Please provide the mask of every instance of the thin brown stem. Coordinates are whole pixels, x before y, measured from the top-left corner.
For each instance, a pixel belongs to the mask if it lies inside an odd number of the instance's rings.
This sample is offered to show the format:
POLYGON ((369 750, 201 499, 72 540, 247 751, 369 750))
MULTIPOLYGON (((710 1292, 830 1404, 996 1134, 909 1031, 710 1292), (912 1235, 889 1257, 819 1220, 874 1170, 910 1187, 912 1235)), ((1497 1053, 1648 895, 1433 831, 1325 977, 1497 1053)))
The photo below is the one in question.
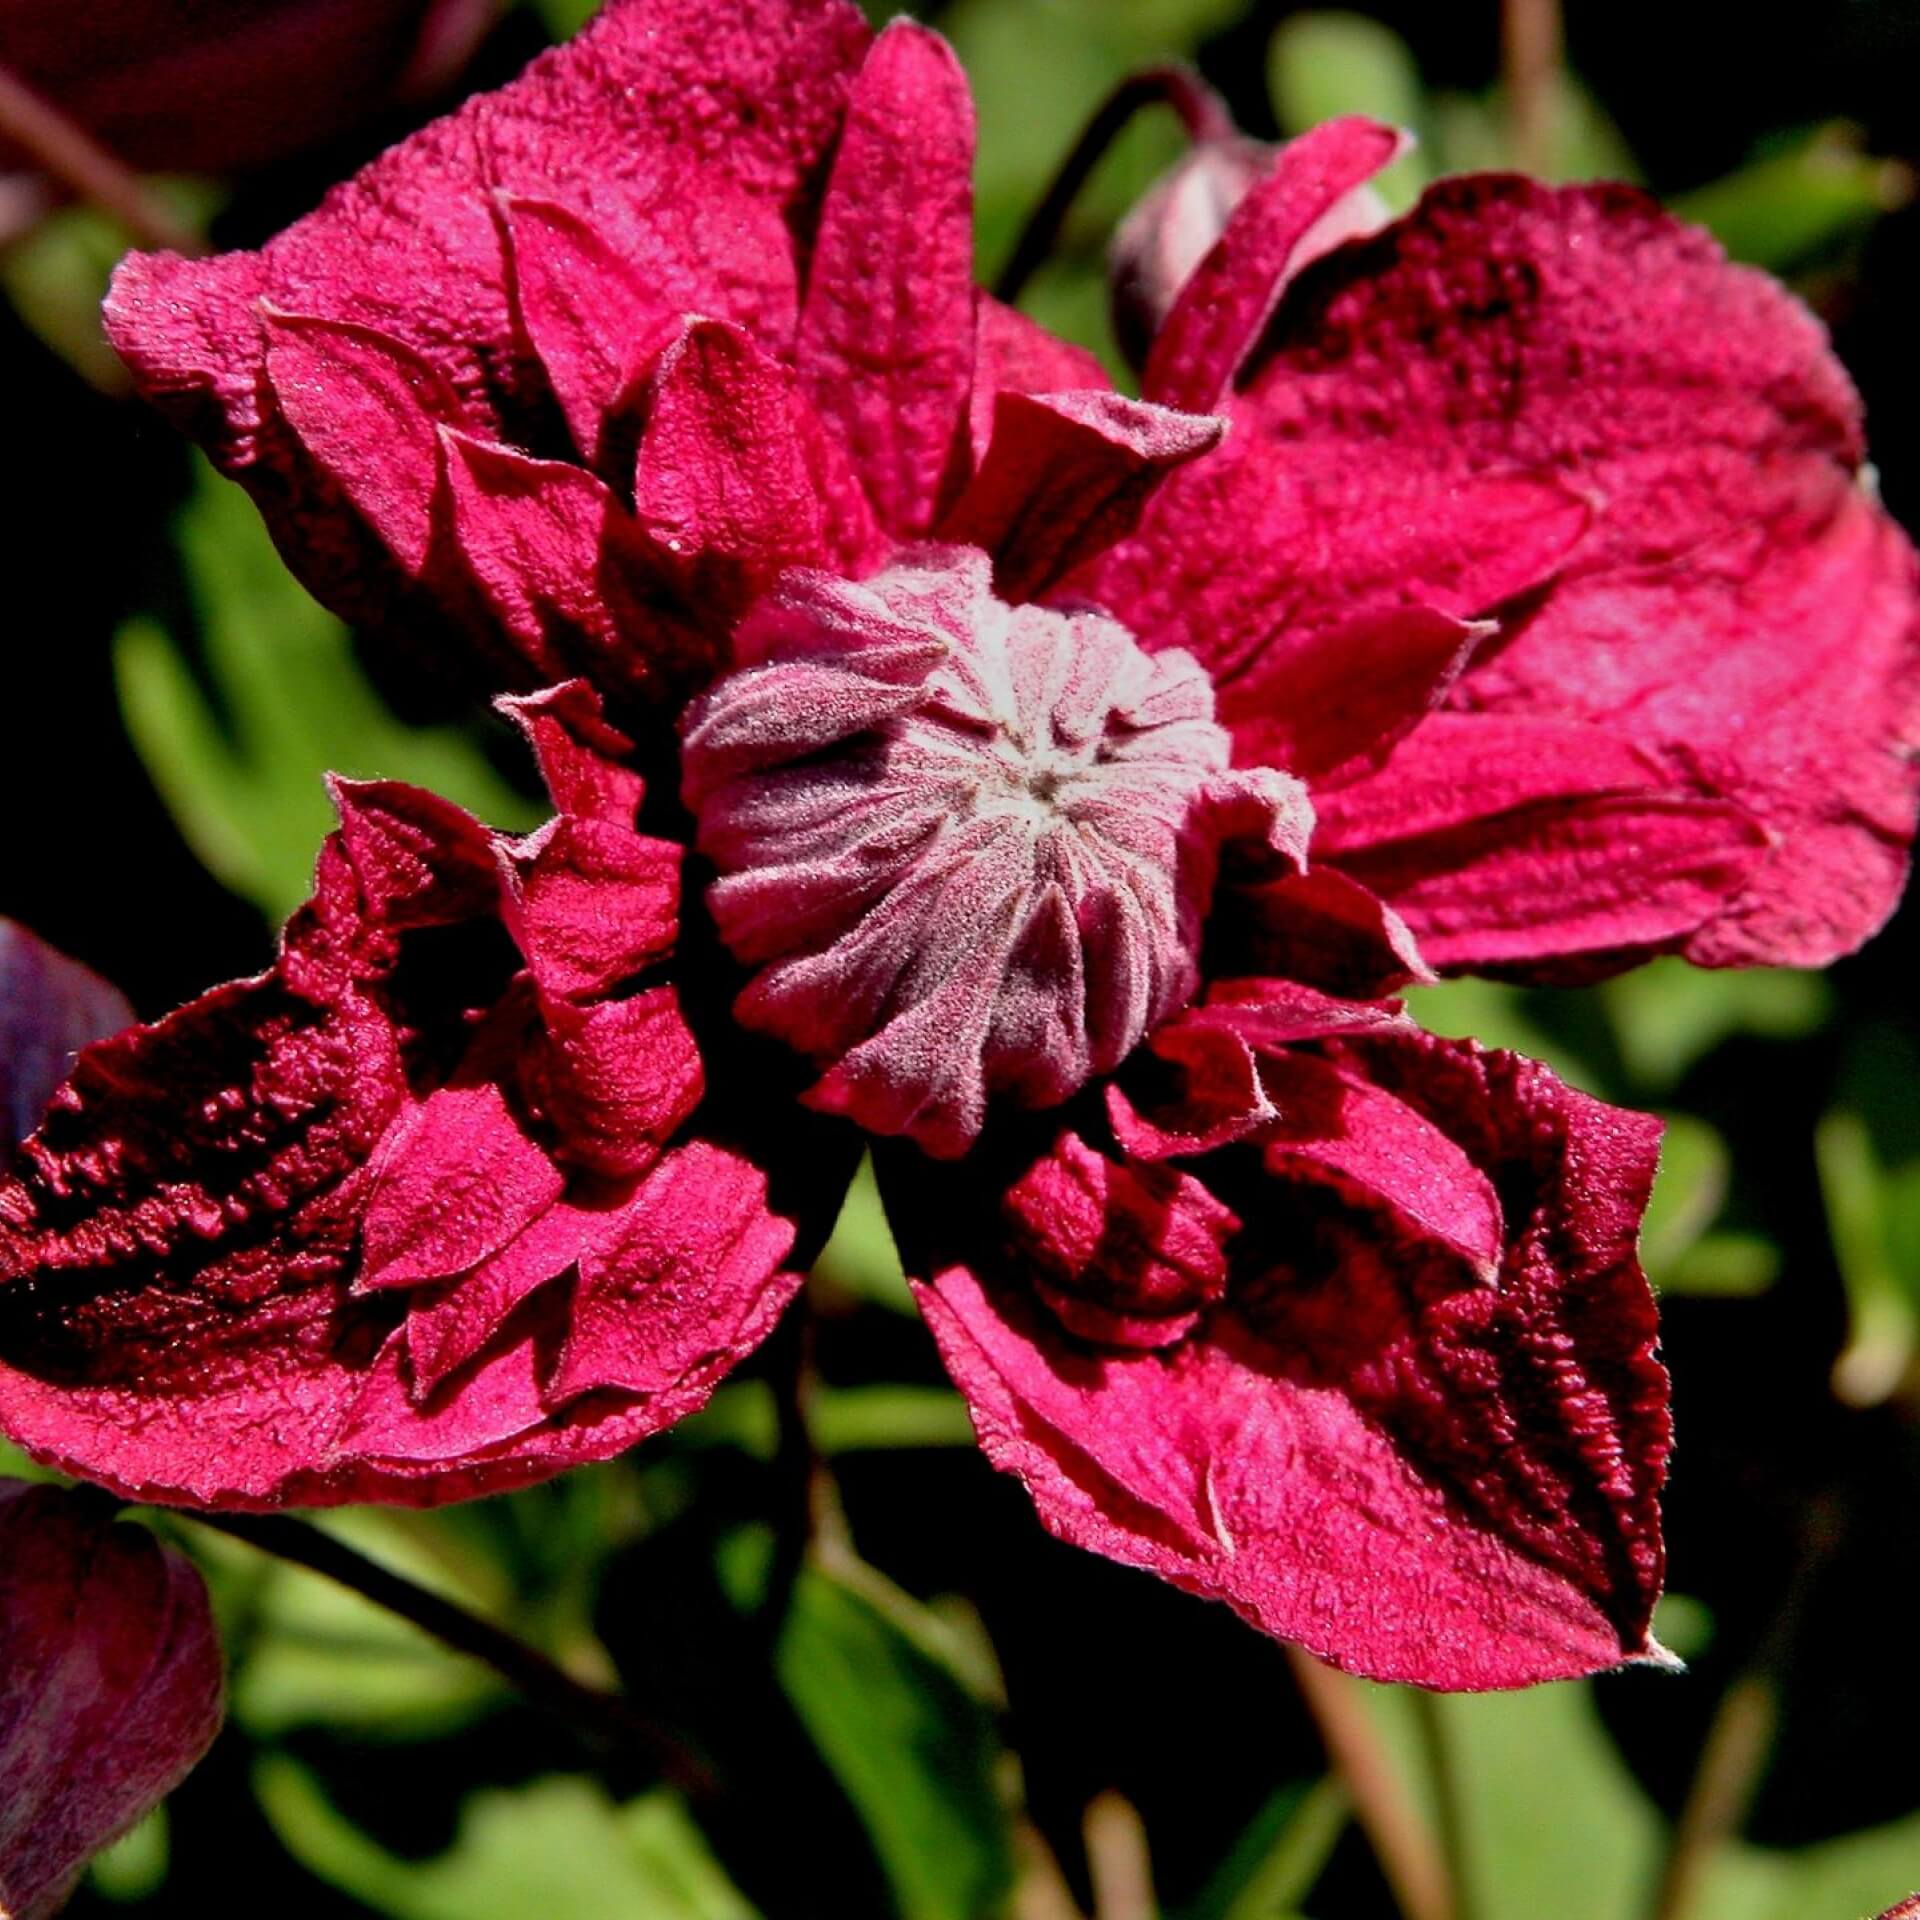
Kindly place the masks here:
POLYGON ((1502 67, 1511 144, 1515 163, 1522 172, 1543 176, 1551 172, 1557 129, 1563 49, 1562 15, 1559 0, 1502 0, 1502 67))
POLYGON ((1726 1844, 1739 1834, 1765 1771, 1778 1719, 1779 1693, 1777 1678, 1790 1658, 1814 1584, 1841 1540, 1846 1521, 1844 1508, 1830 1498, 1814 1498, 1803 1511, 1796 1566, 1777 1610, 1750 1664, 1724 1693, 1711 1723, 1648 1910, 1649 1920, 1683 1920, 1691 1911, 1707 1871, 1726 1844))
POLYGON ((597 1751, 641 1753, 684 1789, 700 1793, 712 1785, 702 1766, 668 1733, 643 1715, 629 1700, 580 1682, 545 1654, 495 1624, 393 1572, 329 1534, 288 1516, 195 1512, 187 1518, 336 1582, 409 1621, 447 1646, 490 1667, 534 1707, 566 1725, 597 1751))
POLYGON ((0 135, 30 155, 43 171, 79 197, 113 215, 142 246, 192 254, 204 251, 202 237, 175 217, 118 157, 6 68, 0 66, 0 135))
POLYGON ((1070 208, 1102 157, 1133 117, 1145 107, 1162 103, 1175 110, 1193 143, 1230 137, 1234 130, 1230 113, 1212 89, 1190 68, 1172 65, 1141 70, 1122 81, 1094 113, 1028 221, 994 288, 995 297, 1011 305, 1053 251, 1070 208))
POLYGON ((1751 1672, 1730 1686, 1716 1711, 1668 1853, 1651 1911, 1652 1920, 1677 1920, 1690 1910, 1704 1872, 1721 1848, 1742 1826, 1770 1749, 1777 1716, 1777 1696, 1770 1678, 1751 1672))
POLYGON ((1455 1920, 1454 1896, 1444 1855, 1376 1732, 1357 1682, 1291 1645, 1286 1650, 1296 1683, 1319 1731, 1330 1763, 1343 1783, 1405 1920, 1455 1920))
POLYGON ((1452 1895, 1452 1920, 1474 1920, 1478 1910, 1466 1839, 1467 1823, 1461 1788, 1461 1774, 1458 1745, 1443 1702, 1438 1695, 1423 1689, 1410 1689, 1410 1698, 1432 1788, 1438 1841, 1452 1895))

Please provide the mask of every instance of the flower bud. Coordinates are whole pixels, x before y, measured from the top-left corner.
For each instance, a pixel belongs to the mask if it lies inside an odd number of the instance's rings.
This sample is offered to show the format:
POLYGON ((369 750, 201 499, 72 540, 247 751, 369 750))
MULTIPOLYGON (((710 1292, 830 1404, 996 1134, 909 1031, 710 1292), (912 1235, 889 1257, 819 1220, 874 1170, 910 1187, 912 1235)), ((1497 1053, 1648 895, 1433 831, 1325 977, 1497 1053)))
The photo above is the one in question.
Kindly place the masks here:
POLYGON ((179 1783, 203 1755, 221 1724, 223 1691, 221 1659, 204 1583, 193 1565, 140 1526, 114 1521, 97 1495, 53 1486, 0 1481, 0 1911, 13 1920, 42 1920, 59 1908, 89 1857, 133 1825, 179 1783))

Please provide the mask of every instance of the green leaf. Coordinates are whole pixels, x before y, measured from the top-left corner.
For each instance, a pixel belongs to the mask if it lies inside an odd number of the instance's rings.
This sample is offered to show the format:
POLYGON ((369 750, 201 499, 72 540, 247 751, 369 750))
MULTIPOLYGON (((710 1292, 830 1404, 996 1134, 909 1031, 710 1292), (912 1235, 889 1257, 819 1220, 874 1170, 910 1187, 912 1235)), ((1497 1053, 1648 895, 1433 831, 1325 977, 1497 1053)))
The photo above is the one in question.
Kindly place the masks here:
POLYGON ((317 605, 285 571, 256 513, 241 491, 201 463, 193 496, 175 526, 200 645, 197 663, 183 640, 149 617, 130 620, 115 637, 116 675, 129 732, 167 806, 191 845, 215 875, 278 921, 307 897, 316 849, 334 821, 323 774, 397 778, 425 786, 510 831, 535 825, 544 811, 517 794, 492 768, 476 739, 454 728, 415 728, 396 720, 360 672, 345 628, 317 605))
POLYGON ((285 1847, 308 1871, 392 1920, 575 1920, 755 1920, 754 1911, 731 1884, 677 1797, 661 1791, 617 1807, 595 1782, 556 1776, 517 1789, 477 1791, 465 1804, 455 1845, 436 1859, 418 1862, 392 1855, 337 1812, 314 1773, 287 1756, 270 1754, 259 1759, 254 1772, 255 1795, 285 1847))
POLYGON ((1691 1067, 1726 1039, 1742 1033, 1773 1039, 1792 1039, 1817 1030, 1831 1015, 1833 996, 1818 974, 1784 969, 1757 969, 1739 972, 1700 969, 1668 956, 1607 981, 1597 989, 1624 1061, 1639 1085, 1660 1092, 1677 1085, 1691 1067))
POLYGON ((1292 1782, 1277 1789, 1251 1821, 1198 1897, 1179 1912, 1176 1920, 1284 1920, 1310 1893, 1348 1822, 1351 1812, 1345 1793, 1334 1779, 1323 1779, 1314 1783, 1292 1782))
POLYGON ((863 1160, 851 1183, 836 1224, 813 1269, 813 1284, 825 1288, 827 1295, 874 1303, 909 1316, 917 1313, 885 1212, 870 1157, 863 1160))
MULTIPOLYGON (((1276 117, 1284 132, 1297 135, 1319 122, 1347 114, 1363 114, 1423 136, 1428 117, 1426 96, 1412 52, 1398 34, 1379 21, 1348 12, 1307 12, 1290 15, 1275 31, 1268 49, 1268 83, 1276 117)), ((1434 174, 1429 158, 1418 146, 1376 177, 1372 184, 1396 214, 1410 206, 1434 174)))
POLYGON ((1716 1129, 1691 1114, 1675 1113, 1662 1116, 1665 1123, 1658 1171, 1642 1226, 1641 1258, 1654 1284, 1662 1286, 1719 1216, 1726 1199, 1732 1166, 1731 1150, 1716 1129))
POLYGON ((93 1892, 116 1905, 143 1902, 157 1893, 165 1882, 170 1866, 171 1836, 165 1803, 150 1810, 136 1825, 92 1859, 88 1867, 88 1882, 93 1892))
POLYGON ((1862 152, 1858 130, 1842 123, 1831 123, 1799 134, 1784 149, 1673 201, 1674 212, 1709 228, 1735 258, 1779 271, 1799 266, 1855 236, 1882 215, 1911 201, 1915 184, 1912 169, 1862 152))
POLYGON ((996 1911, 1012 1886, 1011 1824, 994 1779, 1000 1752, 992 1712, 956 1670, 943 1624, 866 1569, 828 1571, 816 1564, 800 1572, 781 1634, 775 1663, 783 1689, 860 1817, 889 1882, 902 1920, 973 1920, 996 1911))
POLYGON ((1526 1009, 1525 990, 1479 979, 1460 979, 1406 990, 1405 997, 1410 1013, 1429 1031, 1446 1037, 1476 1039, 1486 1046, 1507 1049, 1543 1061, 1569 1083, 1588 1091, 1597 1091, 1597 1077, 1585 1061, 1533 1019, 1526 1009))
POLYGON ((1849 1404, 1867 1406, 1883 1402, 1899 1387, 1920 1351, 1920 1311, 1914 1286, 1894 1259, 1890 1188, 1865 1120, 1853 1109, 1837 1109, 1822 1117, 1815 1131, 1815 1156, 1833 1251, 1845 1289, 1849 1312, 1849 1340, 1834 1366, 1834 1390, 1849 1404))
MULTIPOLYGON (((119 395, 131 391, 131 375, 107 341, 101 322, 101 308, 113 269, 133 238, 112 216, 82 203, 47 212, 23 237, 0 250, 0 290, 28 328, 87 381, 103 392, 119 395)), ((210 181, 152 178, 143 186, 185 226, 204 230, 225 194, 210 181)))

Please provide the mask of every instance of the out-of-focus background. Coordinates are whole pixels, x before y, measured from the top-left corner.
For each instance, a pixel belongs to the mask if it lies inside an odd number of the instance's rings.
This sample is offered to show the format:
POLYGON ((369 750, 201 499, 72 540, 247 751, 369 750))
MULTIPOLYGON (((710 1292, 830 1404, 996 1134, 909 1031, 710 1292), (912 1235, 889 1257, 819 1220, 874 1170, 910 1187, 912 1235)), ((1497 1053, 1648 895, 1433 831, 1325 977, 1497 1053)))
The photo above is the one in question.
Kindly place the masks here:
MULTIPOLYGON (((607 1777, 494 1682, 367 1603, 233 1543, 190 1538, 214 1584, 234 1671, 232 1724, 178 1796, 93 1868, 75 1915, 276 1911, 439 1920, 741 1920, 745 1916, 1169 1920, 1369 1920, 1399 1911, 1277 1650, 1218 1609, 1054 1543, 982 1457, 911 1313, 870 1191, 859 1188, 818 1273, 814 1439, 831 1475, 828 1542, 769 1651, 753 1620, 779 1497, 772 1395, 750 1368, 690 1425, 623 1460, 519 1496, 431 1514, 343 1513, 324 1525, 639 1700, 707 1756, 713 1787, 689 1800, 644 1777, 607 1777)), ((1670 1117, 1666 1163, 1644 1252, 1662 1296, 1680 1439, 1668 1508, 1672 1592, 1656 1625, 1689 1669, 1419 1707, 1388 1688, 1357 1695, 1416 1800, 1449 1778, 1465 1920, 1857 1920, 1920 1886, 1920 911, 1828 975, 1705 975, 1666 962, 1580 995, 1453 984, 1418 996, 1430 1023, 1543 1056, 1579 1085, 1670 1117)), ((130 399, 94 316, 127 226, 48 180, 0 129, 0 383, 10 410, 10 633, 0 714, 0 907, 123 986, 145 1015, 264 962, 328 824, 323 769, 414 778, 506 826, 534 818, 522 770, 489 726, 361 649, 284 575, 247 504, 130 399)), ((1887 503, 1920 524, 1919 7, 1906 0, 1780 0, 1762 16, 1683 0, 1582 5, 1394 0, 1339 14, 1243 0, 958 0, 914 9, 953 38, 980 100, 980 265, 990 279, 1085 117, 1123 74, 1171 55, 1195 60, 1252 132, 1270 137, 1353 108, 1413 126, 1422 142, 1387 183, 1401 205, 1438 173, 1521 163, 1557 178, 1637 178, 1818 308, 1863 390, 1887 503)), ((384 145, 464 91, 498 83, 592 11, 586 0, 118 0, 85 9, 0 0, 0 64, 139 175, 137 218, 230 245, 258 243, 384 145)), ((1181 144, 1170 116, 1145 115, 1102 166, 1026 304, 1108 355, 1101 251, 1114 219, 1181 144)))

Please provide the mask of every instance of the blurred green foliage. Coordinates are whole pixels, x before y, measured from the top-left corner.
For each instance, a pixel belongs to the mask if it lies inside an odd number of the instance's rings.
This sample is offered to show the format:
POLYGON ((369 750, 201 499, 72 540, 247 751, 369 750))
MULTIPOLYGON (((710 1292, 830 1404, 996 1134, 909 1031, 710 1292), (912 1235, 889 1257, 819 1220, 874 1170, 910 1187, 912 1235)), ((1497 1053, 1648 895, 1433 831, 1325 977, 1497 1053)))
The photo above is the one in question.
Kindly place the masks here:
POLYGON ((316 850, 334 820, 324 776, 410 780, 459 803, 491 824, 509 830, 534 826, 544 812, 515 792, 491 766, 475 737, 452 729, 411 727, 397 720, 358 668, 347 629, 308 597, 283 567, 250 501, 200 460, 193 495, 176 521, 176 545, 191 615, 182 631, 148 614, 126 621, 115 638, 115 666, 127 728, 170 812, 202 861, 234 891, 255 902, 276 924, 308 896, 316 850))

